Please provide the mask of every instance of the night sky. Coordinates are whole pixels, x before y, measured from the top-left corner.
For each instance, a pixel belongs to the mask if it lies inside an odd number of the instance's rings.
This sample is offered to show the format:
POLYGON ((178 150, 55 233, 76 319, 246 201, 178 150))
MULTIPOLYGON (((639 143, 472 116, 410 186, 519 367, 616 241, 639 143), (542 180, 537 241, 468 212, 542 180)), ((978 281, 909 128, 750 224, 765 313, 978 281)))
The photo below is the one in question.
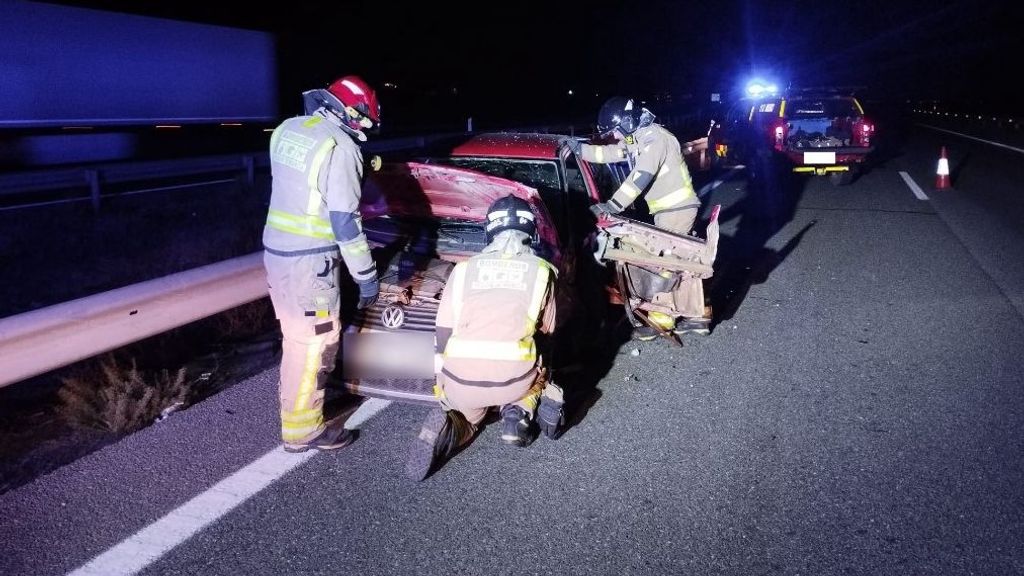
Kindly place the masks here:
POLYGON ((664 108, 706 102, 711 92, 727 93, 755 73, 773 79, 780 85, 856 85, 885 100, 940 99, 991 111, 1018 112, 1020 99, 1010 86, 1024 54, 1024 22, 1013 2, 801 1, 796 2, 724 0, 713 2, 546 2, 482 3, 472 12, 435 3, 341 2, 290 2, 247 13, 232 13, 213 3, 95 0, 59 3, 268 31, 278 36, 282 113, 292 113, 302 89, 323 85, 345 73, 360 74, 379 89, 387 121, 427 126, 455 117, 473 116, 485 120, 522 122, 593 115, 601 101, 614 93, 669 96, 672 101, 658 100, 664 108), (384 81, 398 85, 398 89, 383 89, 384 81))

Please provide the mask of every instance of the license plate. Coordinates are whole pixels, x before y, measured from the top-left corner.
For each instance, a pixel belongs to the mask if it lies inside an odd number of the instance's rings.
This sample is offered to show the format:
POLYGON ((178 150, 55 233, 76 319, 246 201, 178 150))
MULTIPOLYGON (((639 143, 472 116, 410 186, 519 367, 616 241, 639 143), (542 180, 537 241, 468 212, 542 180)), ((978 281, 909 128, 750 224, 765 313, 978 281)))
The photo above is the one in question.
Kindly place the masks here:
POLYGON ((804 152, 804 163, 809 165, 818 164, 835 164, 836 159, 835 152, 804 152))
POLYGON ((365 332, 363 333, 346 333, 342 335, 342 352, 341 357, 342 371, 344 378, 434 378, 434 333, 419 333, 415 332, 401 333, 365 332))

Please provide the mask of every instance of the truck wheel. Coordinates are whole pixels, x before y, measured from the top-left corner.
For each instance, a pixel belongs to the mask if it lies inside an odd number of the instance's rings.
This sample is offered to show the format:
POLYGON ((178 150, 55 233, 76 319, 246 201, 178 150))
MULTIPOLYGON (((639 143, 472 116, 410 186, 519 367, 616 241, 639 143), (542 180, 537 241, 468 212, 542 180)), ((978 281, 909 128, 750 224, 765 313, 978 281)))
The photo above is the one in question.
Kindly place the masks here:
POLYGON ((774 159, 770 152, 763 150, 757 150, 750 155, 745 163, 748 173, 748 177, 751 182, 762 184, 768 184, 773 176, 774 159))

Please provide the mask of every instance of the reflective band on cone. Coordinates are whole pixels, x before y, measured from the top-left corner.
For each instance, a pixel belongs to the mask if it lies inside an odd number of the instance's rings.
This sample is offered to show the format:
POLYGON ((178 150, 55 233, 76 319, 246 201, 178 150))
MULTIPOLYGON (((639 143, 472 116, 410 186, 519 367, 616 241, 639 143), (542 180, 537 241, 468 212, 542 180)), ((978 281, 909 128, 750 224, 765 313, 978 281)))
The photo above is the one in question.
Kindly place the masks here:
POLYGON ((942 146, 941 151, 940 158, 938 162, 936 177, 936 183, 935 188, 938 190, 947 189, 951 188, 949 165, 945 146, 942 146))

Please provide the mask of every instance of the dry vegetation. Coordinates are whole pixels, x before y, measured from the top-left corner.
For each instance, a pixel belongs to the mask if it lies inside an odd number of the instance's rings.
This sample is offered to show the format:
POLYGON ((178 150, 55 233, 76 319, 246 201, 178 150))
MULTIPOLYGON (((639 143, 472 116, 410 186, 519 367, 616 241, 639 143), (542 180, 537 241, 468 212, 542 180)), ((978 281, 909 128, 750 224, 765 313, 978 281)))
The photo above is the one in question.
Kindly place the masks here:
POLYGON ((129 433, 149 425, 162 415, 188 405, 194 395, 192 382, 186 379, 186 369, 182 367, 173 372, 166 369, 149 372, 140 371, 134 358, 127 363, 117 360, 115 356, 109 355, 96 364, 77 375, 61 379, 65 385, 57 392, 61 402, 60 411, 62 418, 70 425, 79 428, 94 428, 120 434, 129 433))
POLYGON ((249 339, 263 334, 277 326, 276 320, 273 308, 269 298, 265 298, 231 309, 212 318, 214 329, 220 341, 233 341, 249 339))

